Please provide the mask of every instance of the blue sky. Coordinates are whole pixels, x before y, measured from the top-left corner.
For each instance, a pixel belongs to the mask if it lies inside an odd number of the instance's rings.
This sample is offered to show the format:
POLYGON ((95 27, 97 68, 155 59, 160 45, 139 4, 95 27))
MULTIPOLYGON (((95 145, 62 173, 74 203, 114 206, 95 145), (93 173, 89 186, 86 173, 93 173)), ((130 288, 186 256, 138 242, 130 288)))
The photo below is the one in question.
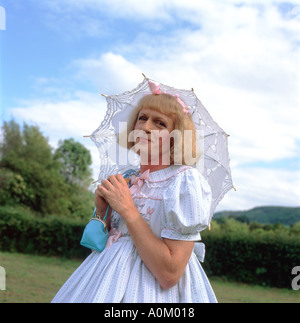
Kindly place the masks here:
POLYGON ((193 87, 197 95, 213 117, 230 136, 229 143, 232 172, 237 192, 229 192, 217 209, 247 209, 262 205, 300 206, 300 108, 299 104, 300 62, 300 0, 287 2, 275 0, 255 1, 217 0, 155 0, 149 1, 125 0, 0 0, 6 14, 6 29, 0 30, 1 80, 1 122, 13 118, 21 123, 38 124, 52 146, 56 146, 59 139, 74 138, 84 144, 92 152, 94 173, 96 178, 98 155, 92 142, 81 137, 95 130, 102 120, 106 109, 106 103, 99 93, 114 94, 130 90, 142 81, 142 73, 155 80, 176 87, 189 89, 193 87))

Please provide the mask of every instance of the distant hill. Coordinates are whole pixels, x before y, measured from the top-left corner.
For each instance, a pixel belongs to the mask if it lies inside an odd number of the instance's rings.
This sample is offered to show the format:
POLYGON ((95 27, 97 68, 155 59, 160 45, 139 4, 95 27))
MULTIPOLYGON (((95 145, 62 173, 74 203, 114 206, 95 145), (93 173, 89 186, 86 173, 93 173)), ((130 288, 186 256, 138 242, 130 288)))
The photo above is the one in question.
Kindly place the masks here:
POLYGON ((272 224, 281 223, 285 225, 291 225, 295 223, 300 221, 300 207, 286 207, 268 206, 263 207, 258 207, 245 211, 224 211, 215 213, 213 219, 215 220, 222 217, 228 217, 239 218, 243 217, 244 219, 248 218, 250 222, 257 222, 263 224, 272 224))

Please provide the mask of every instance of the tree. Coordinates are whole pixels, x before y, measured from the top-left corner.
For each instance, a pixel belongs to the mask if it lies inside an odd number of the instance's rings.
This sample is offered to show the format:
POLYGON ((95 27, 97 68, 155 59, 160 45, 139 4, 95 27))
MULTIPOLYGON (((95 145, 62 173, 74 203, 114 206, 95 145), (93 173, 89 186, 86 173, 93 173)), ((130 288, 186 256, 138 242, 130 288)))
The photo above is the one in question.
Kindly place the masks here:
POLYGON ((81 143, 73 141, 75 140, 71 138, 59 142, 59 146, 54 153, 54 159, 60 163, 60 172, 68 185, 68 196, 70 204, 69 209, 72 215, 81 217, 85 214, 88 214, 93 207, 93 193, 89 189, 91 179, 92 171, 90 167, 92 163, 90 152, 81 143))
POLYGON ((13 120, 2 125, 3 138, 0 144, 0 205, 23 205, 38 213, 45 214, 56 214, 68 216, 74 215, 82 217, 89 215, 91 213, 93 205, 93 194, 88 190, 89 178, 91 174, 89 167, 91 163, 91 157, 89 151, 80 144, 71 139, 61 142, 59 147, 54 154, 52 148, 37 126, 30 126, 25 123, 22 128, 13 120))
POLYGON ((92 162, 91 156, 89 151, 81 143, 75 142, 73 138, 59 141, 59 146, 56 150, 54 155, 54 159, 60 162, 61 166, 60 170, 62 175, 66 180, 70 184, 78 184, 82 186, 86 186, 90 182, 92 173, 90 166, 92 162))
POLYGON ((14 168, 16 165, 17 158, 22 152, 23 146, 23 142, 20 127, 15 121, 11 120, 9 123, 5 122, 2 127, 2 131, 3 137, 0 143, 0 167, 10 166, 7 168, 14 168))
POLYGON ((65 207, 61 200, 67 192, 65 183, 59 172, 59 165, 53 158, 52 153, 52 149, 48 142, 48 139, 44 137, 37 126, 30 126, 24 123, 22 132, 20 127, 14 120, 3 123, 3 140, 0 146, 1 159, 0 164, 2 177, 4 180, 1 193, 6 197, 6 201, 1 200, 1 204, 9 204, 20 203, 37 212, 46 213, 65 212, 65 207))

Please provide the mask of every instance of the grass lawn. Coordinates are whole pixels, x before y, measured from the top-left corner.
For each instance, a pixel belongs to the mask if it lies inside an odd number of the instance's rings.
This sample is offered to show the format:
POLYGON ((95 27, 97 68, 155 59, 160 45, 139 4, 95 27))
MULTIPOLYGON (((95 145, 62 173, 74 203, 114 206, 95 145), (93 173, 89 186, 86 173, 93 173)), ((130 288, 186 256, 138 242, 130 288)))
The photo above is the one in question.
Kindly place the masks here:
MULTIPOLYGON (((59 258, 0 252, 0 266, 4 267, 6 271, 6 291, 0 291, 0 303, 49 303, 62 285, 72 273, 77 268, 81 262, 80 260, 71 260, 59 258)), ((300 291, 296 291, 285 289, 267 288, 223 281, 218 278, 212 278, 211 282, 219 302, 222 303, 300 303, 300 291)))

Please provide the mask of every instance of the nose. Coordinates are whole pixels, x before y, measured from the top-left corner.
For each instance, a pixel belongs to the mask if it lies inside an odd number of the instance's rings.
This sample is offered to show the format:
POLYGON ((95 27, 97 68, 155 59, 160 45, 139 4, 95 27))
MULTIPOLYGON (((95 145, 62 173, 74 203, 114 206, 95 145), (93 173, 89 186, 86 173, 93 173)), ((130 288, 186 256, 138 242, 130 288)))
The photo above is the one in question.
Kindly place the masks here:
POLYGON ((145 122, 144 123, 142 127, 142 130, 146 132, 147 133, 151 133, 151 120, 149 119, 145 122))

